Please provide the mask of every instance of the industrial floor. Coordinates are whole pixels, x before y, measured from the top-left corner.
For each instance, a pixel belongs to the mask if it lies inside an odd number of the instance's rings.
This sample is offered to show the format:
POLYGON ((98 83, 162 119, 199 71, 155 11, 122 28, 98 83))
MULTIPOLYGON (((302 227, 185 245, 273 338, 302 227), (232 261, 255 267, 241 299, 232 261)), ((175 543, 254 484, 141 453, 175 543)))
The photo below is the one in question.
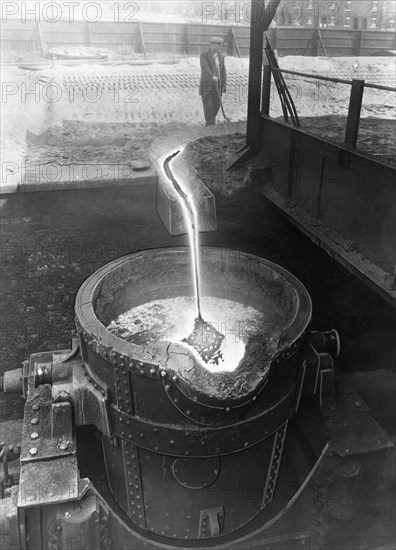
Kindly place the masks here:
MULTIPOLYGON (((121 255, 145 248, 186 244, 185 236, 170 237, 162 225, 155 211, 155 185, 132 189, 122 188, 116 194, 108 189, 39 193, 28 196, 14 195, 4 202, 2 208, 4 255, 1 270, 2 341, 1 368, 16 368, 31 353, 69 346, 71 336, 75 334, 73 312, 74 297, 81 283, 100 266, 121 255)), ((217 196, 218 231, 203 235, 203 245, 214 245, 258 254, 287 268, 305 284, 313 300, 313 327, 317 329, 336 328, 340 333, 342 349, 338 367, 358 389, 371 408, 373 416, 391 436, 395 436, 395 312, 385 303, 280 216, 262 195, 260 186, 249 186, 233 197, 217 196)), ((344 531, 338 530, 339 540, 331 549, 358 549, 371 550, 378 541, 387 548, 393 534, 393 511, 388 517, 367 518, 367 532, 360 532, 358 539, 347 544, 350 525, 346 523, 344 531)), ((3 396, 1 439, 9 444, 17 442, 23 401, 12 396, 3 396)), ((388 482, 395 486, 394 470, 388 482)))

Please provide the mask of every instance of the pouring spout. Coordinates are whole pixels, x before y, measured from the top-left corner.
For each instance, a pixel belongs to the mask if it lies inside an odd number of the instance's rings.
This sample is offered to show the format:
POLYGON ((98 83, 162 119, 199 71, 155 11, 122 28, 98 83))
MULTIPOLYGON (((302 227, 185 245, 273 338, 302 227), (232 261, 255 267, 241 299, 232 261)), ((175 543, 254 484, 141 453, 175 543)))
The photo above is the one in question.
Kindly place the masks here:
POLYGON ((177 181, 180 180, 183 184, 183 188, 182 192, 192 198, 197 214, 198 232, 204 232, 215 231, 217 228, 217 222, 215 202, 215 198, 211 191, 207 188, 194 170, 188 164, 182 151, 178 150, 163 160, 161 170, 158 170, 156 197, 156 206, 157 212, 166 229, 171 236, 179 235, 188 233, 187 227, 178 195, 180 188, 177 181), (171 160, 172 162, 172 171, 176 174, 177 179, 174 178, 172 173, 166 172, 171 160))

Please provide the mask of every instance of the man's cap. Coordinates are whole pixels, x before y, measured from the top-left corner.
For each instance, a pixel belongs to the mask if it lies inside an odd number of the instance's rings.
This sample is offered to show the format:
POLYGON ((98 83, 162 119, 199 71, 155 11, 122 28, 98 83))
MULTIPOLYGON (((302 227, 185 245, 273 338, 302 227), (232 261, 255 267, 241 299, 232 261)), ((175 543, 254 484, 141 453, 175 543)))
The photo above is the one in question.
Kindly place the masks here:
POLYGON ((212 43, 219 44, 223 44, 224 42, 224 40, 220 37, 211 37, 209 43, 212 44, 212 43))

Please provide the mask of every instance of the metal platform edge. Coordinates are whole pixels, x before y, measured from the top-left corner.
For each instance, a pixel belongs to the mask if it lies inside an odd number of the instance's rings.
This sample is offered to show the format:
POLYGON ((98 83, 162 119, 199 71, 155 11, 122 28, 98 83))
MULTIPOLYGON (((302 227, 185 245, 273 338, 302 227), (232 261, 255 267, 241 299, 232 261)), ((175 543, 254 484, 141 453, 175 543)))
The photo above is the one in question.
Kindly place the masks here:
POLYGON ((362 256, 359 252, 352 250, 348 251, 346 246, 343 246, 344 239, 332 229, 331 233, 318 219, 311 216, 297 206, 291 201, 284 198, 274 190, 271 184, 266 184, 263 190, 263 195, 294 225, 317 245, 338 262, 396 309, 396 292, 394 277, 366 258, 362 256))

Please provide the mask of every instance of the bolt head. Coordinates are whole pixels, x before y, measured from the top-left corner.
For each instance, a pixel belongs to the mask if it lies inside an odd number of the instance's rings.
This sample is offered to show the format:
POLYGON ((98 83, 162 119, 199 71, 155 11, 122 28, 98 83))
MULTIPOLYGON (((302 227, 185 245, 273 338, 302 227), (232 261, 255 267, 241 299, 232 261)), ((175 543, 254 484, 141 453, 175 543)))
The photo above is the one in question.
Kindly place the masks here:
POLYGON ((37 425, 39 423, 39 419, 36 417, 35 417, 31 419, 31 424, 33 425, 37 425))
POLYGON ((33 432, 30 437, 32 438, 30 439, 34 439, 33 440, 38 438, 39 436, 37 432, 33 432))
POLYGON ((29 454, 32 456, 33 456, 37 455, 38 451, 38 449, 34 447, 33 447, 29 450, 29 454))

